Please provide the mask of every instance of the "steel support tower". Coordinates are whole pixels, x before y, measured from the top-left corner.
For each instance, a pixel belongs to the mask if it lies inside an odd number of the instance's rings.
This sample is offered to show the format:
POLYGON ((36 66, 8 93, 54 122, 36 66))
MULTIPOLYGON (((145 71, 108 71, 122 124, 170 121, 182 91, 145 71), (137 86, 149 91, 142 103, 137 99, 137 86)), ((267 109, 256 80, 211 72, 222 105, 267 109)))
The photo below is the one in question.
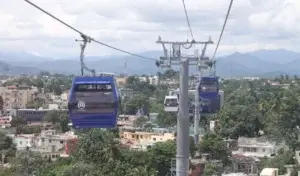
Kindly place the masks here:
POLYGON ((179 109, 177 121, 177 135, 176 139, 177 145, 176 152, 177 150, 176 159, 176 176, 189 176, 189 122, 188 101, 188 92, 189 84, 188 86, 189 74, 189 65, 198 65, 199 57, 195 56, 182 56, 181 49, 182 45, 185 49, 189 49, 192 46, 196 44, 205 44, 212 41, 203 42, 191 41, 182 42, 178 42, 162 41, 160 36, 156 43, 161 44, 164 52, 164 56, 160 58, 160 66, 163 67, 171 68, 172 65, 180 65, 180 78, 179 109), (172 51, 170 57, 165 45, 168 44, 172 46, 172 51))

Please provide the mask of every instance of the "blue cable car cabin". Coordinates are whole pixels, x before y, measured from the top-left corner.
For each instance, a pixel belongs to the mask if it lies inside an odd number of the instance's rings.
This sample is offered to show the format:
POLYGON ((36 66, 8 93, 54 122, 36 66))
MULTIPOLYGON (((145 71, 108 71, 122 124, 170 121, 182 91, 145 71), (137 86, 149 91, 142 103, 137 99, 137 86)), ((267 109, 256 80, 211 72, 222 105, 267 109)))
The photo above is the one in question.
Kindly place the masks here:
POLYGON ((220 109, 220 98, 218 93, 219 91, 219 85, 218 78, 216 77, 202 77, 198 88, 199 90, 199 94, 201 102, 201 112, 203 113, 207 113, 212 114, 218 112, 216 111, 220 109))
POLYGON ((116 125, 118 110, 119 97, 113 76, 94 76, 96 77, 88 76, 82 76, 73 78, 72 86, 70 92, 68 104, 69 114, 71 120, 74 128, 114 128, 116 125))

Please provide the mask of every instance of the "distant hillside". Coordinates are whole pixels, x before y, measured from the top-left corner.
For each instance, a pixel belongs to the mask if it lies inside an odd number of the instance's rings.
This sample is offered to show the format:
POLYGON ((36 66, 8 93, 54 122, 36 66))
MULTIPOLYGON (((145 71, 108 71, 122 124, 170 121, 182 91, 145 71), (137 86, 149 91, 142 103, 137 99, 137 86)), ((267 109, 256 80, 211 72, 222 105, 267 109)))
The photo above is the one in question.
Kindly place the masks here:
POLYGON ((4 62, 0 62, 0 74, 5 75, 3 74, 8 75, 20 75, 24 74, 28 75, 32 75, 40 73, 42 70, 39 69, 34 67, 18 66, 12 66, 4 62))
MULTIPOLYGON (((245 53, 234 53, 230 55, 217 58, 217 74, 222 77, 227 77, 231 76, 236 77, 245 76, 266 75, 270 75, 284 73, 291 75, 300 75, 300 53, 290 51, 283 49, 277 50, 261 50, 245 53)), ((79 58, 69 58, 58 60, 51 58, 47 58, 26 53, 13 53, 5 52, 5 54, 0 52, 0 59, 10 67, 11 73, 15 74, 20 73, 26 74, 27 72, 34 73, 40 70, 45 70, 56 73, 75 74, 80 74, 80 67, 79 58)), ((86 65, 99 71, 104 71, 117 73, 117 74, 126 72, 129 74, 155 74, 162 69, 156 67, 154 61, 138 58, 131 56, 106 56, 104 57, 93 56, 89 57, 86 57, 86 65), (127 68, 125 71, 125 61, 127 64, 127 68)), ((160 59, 158 58, 163 55, 162 51, 150 51, 139 54, 143 56, 160 59)), ((1 67, 1 63, 0 69, 4 70, 5 66, 1 67)))
MULTIPOLYGON (((86 57, 86 65, 91 68, 93 68, 99 71, 113 72, 117 74, 126 72, 130 74, 137 74, 150 73, 155 74, 160 70, 156 66, 154 60, 148 60, 130 56, 117 56, 101 57, 94 56, 90 57, 86 57), (125 61, 127 64, 127 68, 125 71, 125 61)), ((48 71, 57 73, 74 74, 80 74, 80 65, 79 58, 69 58, 60 60, 50 59, 34 59, 34 60, 18 58, 14 59, 8 59, 0 57, 0 59, 10 64, 17 66, 23 66, 40 68, 48 71)), ((158 59, 162 52, 153 51, 155 52, 147 52, 140 54, 144 56, 158 59)))

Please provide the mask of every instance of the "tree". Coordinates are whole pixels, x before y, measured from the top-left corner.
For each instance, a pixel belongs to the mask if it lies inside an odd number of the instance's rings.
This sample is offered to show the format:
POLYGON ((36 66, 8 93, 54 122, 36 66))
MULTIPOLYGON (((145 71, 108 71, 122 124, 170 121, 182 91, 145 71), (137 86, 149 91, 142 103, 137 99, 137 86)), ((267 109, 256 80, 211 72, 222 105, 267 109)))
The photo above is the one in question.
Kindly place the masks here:
POLYGON ((53 91, 55 95, 61 95, 63 92, 62 88, 59 86, 57 86, 53 88, 53 91))
POLYGON ((164 108, 163 104, 160 104, 156 102, 151 102, 150 105, 150 111, 149 109, 150 113, 154 113, 161 112, 165 109, 164 108))
POLYGON ((177 115, 176 113, 172 113, 166 112, 163 110, 161 110, 158 115, 156 119, 156 122, 158 126, 163 127, 172 127, 176 125, 177 121, 177 115))
POLYGON ((0 96, 0 110, 2 113, 4 106, 4 101, 2 96, 0 96))
POLYGON ((144 96, 139 95, 135 96, 126 103, 126 114, 133 115, 135 115, 139 109, 143 109, 144 113, 144 114, 148 114, 149 100, 149 98, 145 96, 144 96))
POLYGON ((15 135, 22 133, 22 130, 21 130, 26 124, 27 126, 27 121, 22 117, 20 117, 16 116, 18 117, 13 117, 10 123, 11 125, 11 127, 15 127, 16 131, 15 129, 16 132, 15 135))
POLYGON ((12 138, 8 137, 6 134, 2 133, 0 133, 0 151, 2 156, 3 154, 4 158, 4 162, 7 162, 8 158, 14 157, 15 156, 16 148, 15 144, 13 142, 12 138))
POLYGON ((105 130, 97 129, 94 129, 90 130, 86 133, 80 134, 80 139, 77 145, 77 147, 75 155, 77 159, 81 161, 88 162, 99 163, 106 162, 117 159, 120 155, 120 152, 118 147, 119 145, 118 141, 116 141, 114 137, 115 136, 113 133, 104 131, 105 130))
POLYGON ((217 173, 217 166, 216 165, 211 163, 212 164, 207 164, 205 167, 203 176, 215 176, 217 173))
POLYGON ((58 169, 57 175, 70 176, 78 176, 87 175, 96 176, 95 169, 94 170, 95 166, 93 164, 89 164, 83 163, 78 162, 78 163, 67 165, 58 169))
POLYGON ((51 122, 53 127, 57 130, 64 133, 65 132, 69 131, 70 129, 68 125, 69 124, 69 120, 68 116, 64 111, 58 110, 53 110, 48 112, 47 112, 45 116, 44 117, 44 121, 49 122, 51 122))
POLYGON ((164 78, 166 79, 170 79, 174 78, 178 76, 178 72, 177 72, 172 69, 169 69, 165 71, 163 75, 164 78))
POLYGON ((222 160, 225 165, 228 165, 230 161, 229 162, 229 157, 231 154, 229 150, 227 148, 226 144, 221 136, 218 136, 220 135, 210 133, 210 134, 205 135, 198 147, 199 149, 197 150, 201 153, 210 153, 213 159, 222 160))
POLYGON ((190 137, 189 145, 190 147, 189 148, 190 152, 190 156, 193 157, 195 156, 197 149, 197 145, 195 144, 194 137, 190 137))
POLYGON ((176 145, 175 141, 169 141, 165 142, 160 142, 156 143, 151 147, 148 149, 148 153, 149 153, 153 163, 152 162, 154 169, 155 167, 157 171, 157 175, 165 175, 168 173, 171 166, 171 159, 174 158, 175 158, 176 152, 176 145))
POLYGON ((68 126, 69 122, 69 119, 67 114, 63 113, 60 115, 60 117, 59 128, 62 133, 64 133, 70 130, 70 127, 68 126))
POLYGON ((38 170, 41 168, 43 168, 48 161, 44 158, 38 153, 33 152, 28 150, 24 151, 20 151, 16 157, 16 158, 13 159, 11 163, 12 163, 12 167, 15 168, 16 172, 15 176, 16 175, 29 176, 33 174, 38 170))
POLYGON ((134 76, 129 76, 126 81, 126 84, 128 88, 133 88, 137 87, 138 83, 139 85, 140 79, 139 81, 138 77, 134 76))
POLYGON ((57 123, 59 123, 61 114, 62 112, 56 110, 52 110, 52 111, 47 112, 44 117, 44 121, 49 122, 51 122, 53 126, 57 123))
POLYGON ((42 128, 40 125, 30 126, 24 125, 26 126, 21 126, 19 129, 19 134, 39 134, 41 132, 42 128))

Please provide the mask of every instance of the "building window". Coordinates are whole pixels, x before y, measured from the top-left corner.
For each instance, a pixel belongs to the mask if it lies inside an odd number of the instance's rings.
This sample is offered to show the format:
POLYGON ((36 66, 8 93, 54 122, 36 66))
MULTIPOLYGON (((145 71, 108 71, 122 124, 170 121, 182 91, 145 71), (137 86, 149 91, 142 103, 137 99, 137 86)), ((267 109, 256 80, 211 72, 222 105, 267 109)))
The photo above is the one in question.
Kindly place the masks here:
POLYGON ((156 138, 153 138, 153 141, 156 141, 156 138))
POLYGON ((53 141, 49 139, 49 143, 51 143, 53 141))
POLYGON ((60 141, 61 144, 63 144, 63 141, 60 141))

